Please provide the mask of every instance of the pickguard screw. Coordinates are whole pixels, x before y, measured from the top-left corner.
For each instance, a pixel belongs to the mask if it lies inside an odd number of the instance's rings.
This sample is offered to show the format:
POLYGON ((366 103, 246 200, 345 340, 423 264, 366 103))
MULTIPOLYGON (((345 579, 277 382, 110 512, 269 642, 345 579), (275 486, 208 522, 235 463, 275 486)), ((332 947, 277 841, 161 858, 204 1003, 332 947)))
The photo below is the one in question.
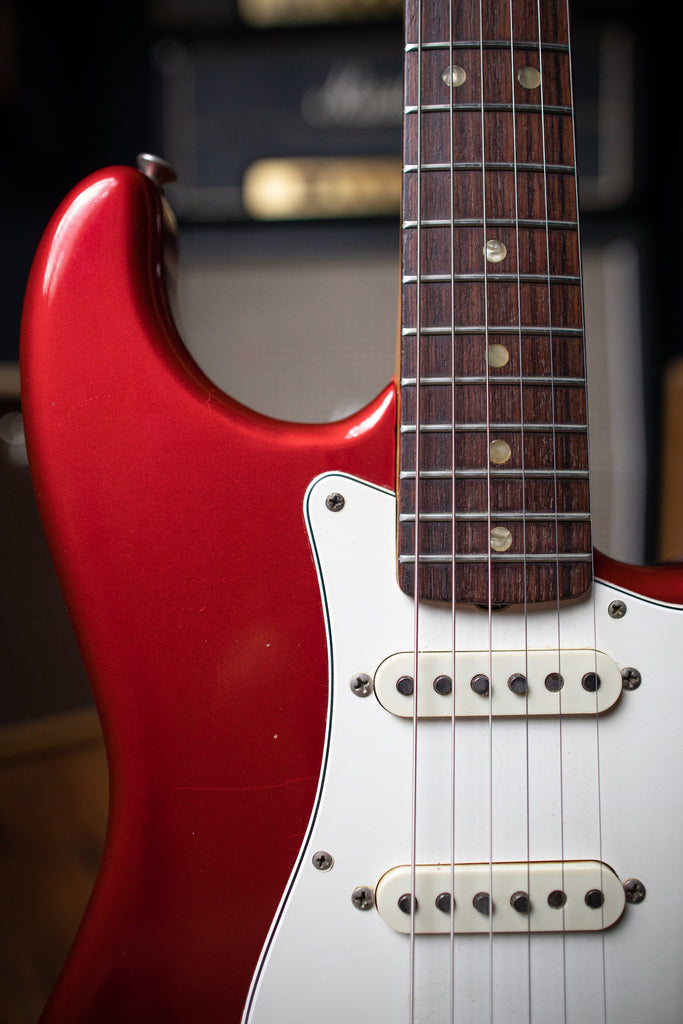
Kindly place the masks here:
POLYGON ((350 680, 350 687, 353 693, 359 697, 366 697, 372 693, 373 687, 373 682, 372 677, 365 673, 355 673, 350 680))
POLYGON ((642 679, 640 672, 636 669, 632 667, 625 667, 621 672, 623 690, 632 691, 636 689, 641 685, 642 679))
POLYGON ((645 887, 640 880, 632 878, 627 880, 624 884, 625 898, 627 903, 632 904, 639 904, 645 899, 646 893, 645 887))
POLYGON ((511 896, 510 901, 511 906, 520 914, 528 914, 530 910, 530 902, 528 894, 522 891, 518 891, 511 896))
POLYGON ((620 600, 615 600, 608 605, 608 612, 609 616, 615 619, 623 618, 627 610, 626 604, 620 600))
POLYGON ((434 679, 433 686, 436 693, 440 695, 449 695, 452 691, 452 681, 450 677, 446 675, 440 675, 434 679))
POLYGON ((366 886, 358 886, 352 891, 351 899, 353 906, 362 911, 369 911, 374 905, 374 895, 372 889, 366 886))
POLYGON ((490 897, 488 893, 484 892, 478 892, 473 898, 472 902, 475 909, 483 915, 488 916, 490 912, 490 897))
POLYGON ((317 851, 312 858, 312 863, 317 870, 323 871, 327 871, 331 869, 334 863, 334 859, 331 854, 326 851, 317 851))
POLYGON ((341 511, 345 505, 345 498, 339 492, 333 492, 327 496, 325 503, 328 510, 335 512, 341 511))
POLYGON ((590 889, 585 895, 584 900, 587 906, 592 909, 599 909, 604 904, 604 895, 602 891, 598 889, 590 889))

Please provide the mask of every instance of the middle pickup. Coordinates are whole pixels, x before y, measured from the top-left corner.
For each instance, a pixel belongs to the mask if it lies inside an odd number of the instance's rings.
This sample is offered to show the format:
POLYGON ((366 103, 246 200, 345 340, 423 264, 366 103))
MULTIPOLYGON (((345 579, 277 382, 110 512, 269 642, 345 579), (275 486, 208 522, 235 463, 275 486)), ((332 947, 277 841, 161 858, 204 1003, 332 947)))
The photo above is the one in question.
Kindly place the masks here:
POLYGON ((411 652, 401 652, 390 655, 379 665, 374 678, 374 688, 378 700, 388 712, 404 718, 412 718, 414 700, 417 692, 417 713, 419 718, 450 718, 453 714, 453 701, 455 717, 590 715, 600 714, 616 704, 622 691, 622 677, 618 665, 603 652, 590 649, 528 650, 435 652, 420 652, 417 661, 417 685, 415 679, 415 655, 411 652))

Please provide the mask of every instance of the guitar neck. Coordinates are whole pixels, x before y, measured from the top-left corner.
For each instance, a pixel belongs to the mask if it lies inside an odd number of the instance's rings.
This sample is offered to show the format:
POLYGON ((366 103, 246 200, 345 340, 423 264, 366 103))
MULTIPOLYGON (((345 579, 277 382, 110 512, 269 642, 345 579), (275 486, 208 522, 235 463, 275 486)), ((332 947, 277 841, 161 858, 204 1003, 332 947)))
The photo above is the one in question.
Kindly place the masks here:
POLYGON ((475 0, 457 5, 457 17, 446 0, 408 1, 406 13, 399 498, 399 580, 403 590, 426 599, 499 605, 564 599, 582 594, 591 583, 591 554, 586 391, 576 173, 568 23, 565 3, 549 0, 475 0))

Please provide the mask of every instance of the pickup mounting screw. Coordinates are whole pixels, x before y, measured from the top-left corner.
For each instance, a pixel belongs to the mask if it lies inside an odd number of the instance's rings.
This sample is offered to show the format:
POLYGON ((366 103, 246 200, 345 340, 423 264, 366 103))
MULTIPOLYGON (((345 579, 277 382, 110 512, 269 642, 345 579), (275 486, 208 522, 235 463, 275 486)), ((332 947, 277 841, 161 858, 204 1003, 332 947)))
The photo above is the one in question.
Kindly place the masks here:
POLYGON ((358 886, 352 891, 351 899, 353 906, 362 911, 369 911, 374 905, 374 897, 373 890, 366 886, 358 886))
POLYGON ((631 691, 635 690, 641 685, 642 679, 640 672, 636 669, 632 667, 627 667, 621 670, 622 684, 623 690, 631 691))
POLYGON ((318 851, 313 855, 312 860, 313 865, 317 870, 324 871, 330 870, 334 864, 334 859, 331 854, 326 851, 318 851))
POLYGON ((615 600, 608 605, 608 612, 609 616, 615 619, 619 619, 624 617, 627 610, 626 604, 620 600, 615 600))
POLYGON ((345 505, 345 498, 339 492, 333 492, 327 496, 325 503, 328 510, 335 512, 341 511, 345 505))
POLYGON ((355 695, 359 697, 366 697, 371 694, 373 687, 373 678, 366 673, 356 673, 351 677, 350 684, 350 688, 355 695))
POLYGON ((645 899, 646 893, 645 887, 640 880, 633 878, 627 880, 624 884, 625 898, 627 903, 632 904, 639 904, 645 899))

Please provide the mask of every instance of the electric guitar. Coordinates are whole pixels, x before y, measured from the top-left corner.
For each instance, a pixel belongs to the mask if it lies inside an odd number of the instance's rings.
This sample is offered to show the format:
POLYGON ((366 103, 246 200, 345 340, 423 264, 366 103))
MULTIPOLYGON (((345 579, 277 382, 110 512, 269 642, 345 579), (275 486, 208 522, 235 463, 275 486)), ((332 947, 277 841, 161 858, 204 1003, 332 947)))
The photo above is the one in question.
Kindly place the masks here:
POLYGON ((234 403, 200 372, 181 342, 170 311, 165 266, 173 242, 165 199, 153 175, 118 166, 90 176, 64 201, 42 240, 28 287, 23 328, 23 390, 33 477, 42 516, 101 714, 111 771, 110 821, 101 870, 80 932, 43 1018, 44 1024, 344 1022, 678 1024, 683 1018, 683 860, 681 643, 683 572, 629 567, 593 554, 591 546, 584 350, 568 16, 561 0, 408 0, 406 15, 401 351, 398 379, 360 413, 319 427, 276 422, 234 403))

